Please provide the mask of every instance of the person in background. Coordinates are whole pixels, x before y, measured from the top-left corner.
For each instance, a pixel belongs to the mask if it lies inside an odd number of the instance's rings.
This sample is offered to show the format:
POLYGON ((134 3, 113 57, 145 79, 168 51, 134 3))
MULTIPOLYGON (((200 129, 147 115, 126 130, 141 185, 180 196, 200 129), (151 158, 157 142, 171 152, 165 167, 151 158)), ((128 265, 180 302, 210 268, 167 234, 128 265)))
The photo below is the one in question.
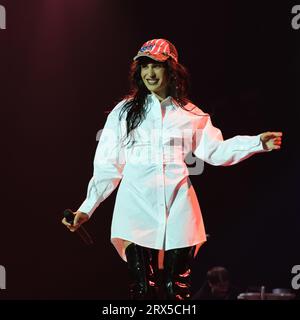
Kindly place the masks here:
POLYGON ((236 300, 241 291, 231 283, 230 275, 226 268, 220 266, 216 266, 208 270, 206 280, 203 285, 195 294, 192 298, 192 300, 236 300))

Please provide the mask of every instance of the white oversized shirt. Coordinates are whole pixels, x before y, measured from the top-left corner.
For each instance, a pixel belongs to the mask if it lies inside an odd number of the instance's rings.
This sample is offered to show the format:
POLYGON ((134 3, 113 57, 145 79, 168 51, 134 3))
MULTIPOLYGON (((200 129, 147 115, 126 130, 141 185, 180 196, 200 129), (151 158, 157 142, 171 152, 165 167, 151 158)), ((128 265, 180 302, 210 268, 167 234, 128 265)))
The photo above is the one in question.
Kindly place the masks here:
POLYGON ((224 141, 220 130, 213 126, 209 115, 194 105, 189 103, 182 109, 171 96, 160 102, 154 94, 148 94, 146 102, 147 112, 145 118, 139 126, 134 130, 132 139, 133 143, 126 144, 126 113, 119 122, 119 113, 126 100, 122 101, 110 112, 99 140, 95 155, 93 176, 89 182, 86 198, 78 210, 86 213, 91 216, 100 203, 106 199, 115 189, 119 185, 115 203, 111 228, 111 240, 122 259, 126 261, 124 246, 124 240, 155 249, 166 250, 196 245, 195 256, 200 246, 206 241, 206 235, 200 208, 196 194, 189 178, 189 174, 201 174, 203 167, 202 160, 210 164, 228 166, 239 162, 254 154, 264 150, 259 136, 237 136, 224 141), (192 166, 187 167, 186 163, 192 166))

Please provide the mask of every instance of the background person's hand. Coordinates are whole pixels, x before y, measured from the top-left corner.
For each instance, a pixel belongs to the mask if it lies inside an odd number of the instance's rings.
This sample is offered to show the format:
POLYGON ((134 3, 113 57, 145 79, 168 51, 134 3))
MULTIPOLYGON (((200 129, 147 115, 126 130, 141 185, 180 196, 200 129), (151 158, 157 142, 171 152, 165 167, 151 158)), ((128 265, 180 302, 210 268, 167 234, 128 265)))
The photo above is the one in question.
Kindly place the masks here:
POLYGON ((276 150, 280 149, 282 141, 282 132, 265 132, 260 135, 260 140, 262 141, 263 147, 266 150, 276 150))
POLYGON ((67 218, 63 218, 62 220, 62 223, 72 232, 76 231, 81 225, 82 224, 86 222, 89 218, 89 217, 87 214, 80 211, 75 211, 77 212, 73 212, 74 216, 74 220, 73 224, 68 223, 66 219, 67 218))

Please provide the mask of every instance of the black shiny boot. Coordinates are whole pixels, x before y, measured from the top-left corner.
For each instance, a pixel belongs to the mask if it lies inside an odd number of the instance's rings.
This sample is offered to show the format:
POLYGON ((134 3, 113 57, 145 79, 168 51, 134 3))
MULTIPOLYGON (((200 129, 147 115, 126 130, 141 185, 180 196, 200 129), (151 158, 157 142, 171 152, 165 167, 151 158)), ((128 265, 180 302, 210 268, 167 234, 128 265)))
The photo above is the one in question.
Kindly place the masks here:
POLYGON ((143 247, 138 245, 134 243, 132 243, 126 247, 125 253, 127 258, 130 280, 129 291, 131 300, 145 300, 156 299, 157 287, 157 264, 158 250, 143 247))
POLYGON ((188 247, 169 250, 165 251, 164 260, 164 281, 165 299, 170 300, 189 300, 191 297, 190 288, 191 290, 191 264, 193 257, 195 246, 191 246, 193 247, 188 247))

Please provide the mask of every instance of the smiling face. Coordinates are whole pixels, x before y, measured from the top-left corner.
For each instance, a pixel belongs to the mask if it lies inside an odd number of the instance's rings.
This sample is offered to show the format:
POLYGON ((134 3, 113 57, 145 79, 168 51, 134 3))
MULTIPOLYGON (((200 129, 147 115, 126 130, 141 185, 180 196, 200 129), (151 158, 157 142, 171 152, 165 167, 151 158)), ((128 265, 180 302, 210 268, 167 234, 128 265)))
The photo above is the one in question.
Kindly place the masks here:
POLYGON ((149 91, 155 94, 160 98, 165 99, 167 96, 167 74, 166 69, 164 65, 164 63, 155 61, 155 60, 148 59, 148 60, 142 62, 141 65, 141 77, 143 81, 143 82, 149 91))

